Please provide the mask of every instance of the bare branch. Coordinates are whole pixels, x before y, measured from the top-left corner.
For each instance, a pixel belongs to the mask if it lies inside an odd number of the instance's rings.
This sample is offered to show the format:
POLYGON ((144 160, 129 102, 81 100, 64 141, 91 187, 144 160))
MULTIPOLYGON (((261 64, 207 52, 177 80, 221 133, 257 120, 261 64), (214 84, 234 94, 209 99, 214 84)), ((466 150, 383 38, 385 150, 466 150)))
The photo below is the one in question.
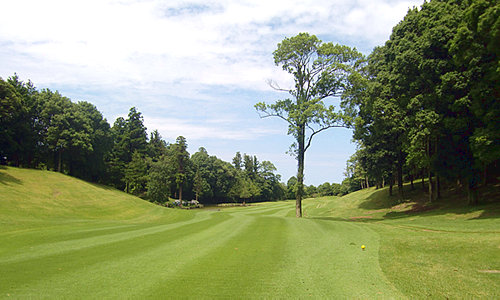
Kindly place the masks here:
POLYGON ((281 88, 277 82, 271 79, 267 79, 266 81, 269 86, 273 89, 277 91, 289 92, 289 90, 281 88))
POLYGON ((317 130, 314 130, 311 126, 307 125, 307 126, 312 132, 308 139, 306 147, 304 149, 304 153, 310 147, 313 137, 317 134, 321 132, 330 128, 347 128, 347 126, 343 125, 329 125, 321 128, 317 130))
POLYGON ((262 116, 260 112, 258 112, 260 118, 265 119, 263 118, 276 117, 281 118, 283 120, 292 125, 294 124, 288 120, 283 116, 279 114, 273 114, 266 111, 263 111, 264 115, 263 114, 262 116))

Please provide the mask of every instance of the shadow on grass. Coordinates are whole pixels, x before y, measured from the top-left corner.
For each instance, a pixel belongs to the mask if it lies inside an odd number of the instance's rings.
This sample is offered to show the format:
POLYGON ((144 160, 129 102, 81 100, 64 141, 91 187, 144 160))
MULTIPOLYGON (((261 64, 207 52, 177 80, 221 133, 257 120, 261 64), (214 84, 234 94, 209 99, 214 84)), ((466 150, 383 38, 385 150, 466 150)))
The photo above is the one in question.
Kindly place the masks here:
POLYGON ((396 204, 397 200, 396 196, 390 196, 387 188, 383 188, 375 191, 370 196, 366 198, 366 200, 359 205, 359 208, 369 210, 386 209, 391 207, 396 204))
POLYGON ((6 173, 1 171, 2 170, 6 170, 6 167, 4 166, 0 166, 0 183, 5 185, 14 184, 22 184, 22 181, 6 173))
POLYGON ((308 219, 321 220, 330 221, 334 221, 353 222, 358 222, 367 223, 372 222, 381 221, 384 219, 382 218, 349 218, 349 219, 337 217, 305 217, 308 219))
POLYGON ((89 182, 89 184, 95 187, 105 190, 112 190, 121 191, 113 187, 106 185, 98 183, 95 183, 89 182))
POLYGON ((354 220, 358 222, 367 222, 385 219, 397 219, 411 217, 416 215, 435 216, 447 214, 453 214, 462 215, 481 211, 479 216, 469 219, 489 219, 500 218, 500 183, 480 188, 478 192, 478 197, 481 204, 474 206, 470 206, 467 201, 464 191, 452 188, 441 190, 442 197, 431 204, 428 200, 428 194, 422 188, 420 184, 414 186, 413 190, 409 184, 404 184, 404 196, 401 200, 397 195, 397 187, 393 191, 393 196, 390 196, 387 187, 375 191, 362 203, 357 207, 367 210, 388 210, 382 217, 382 219, 366 219, 354 220))

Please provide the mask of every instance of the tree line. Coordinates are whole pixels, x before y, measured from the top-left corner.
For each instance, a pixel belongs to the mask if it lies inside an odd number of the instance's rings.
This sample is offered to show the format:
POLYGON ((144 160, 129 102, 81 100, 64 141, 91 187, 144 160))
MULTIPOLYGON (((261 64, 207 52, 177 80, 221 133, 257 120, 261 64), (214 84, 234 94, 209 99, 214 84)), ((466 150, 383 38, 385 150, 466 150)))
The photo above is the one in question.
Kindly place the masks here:
POLYGON ((435 0, 424 3, 420 8, 410 9, 404 19, 394 27, 389 40, 382 46, 378 47, 368 56, 356 95, 351 102, 357 109, 353 138, 359 143, 359 148, 348 163, 349 177, 361 187, 390 185, 390 192, 397 183, 399 196, 403 196, 403 181, 410 181, 413 188, 413 179, 420 178, 428 193, 429 201, 434 201, 440 197, 441 189, 445 186, 462 187, 472 205, 478 203, 477 188, 499 179, 498 161, 500 157, 500 5, 499 1, 479 0, 435 0))
POLYGON ((167 143, 155 129, 148 136, 142 115, 134 106, 130 109, 127 118, 118 117, 112 127, 95 106, 86 101, 72 102, 70 99, 48 89, 37 90, 31 81, 24 82, 15 74, 6 80, 0 79, 0 163, 21 167, 48 169, 68 174, 82 179, 107 185, 158 203, 166 203, 170 198, 196 200, 202 203, 269 201, 285 198, 285 186, 280 183, 280 175, 276 174, 276 167, 269 161, 260 162, 256 156, 237 153, 231 164, 207 153, 206 149, 201 148, 191 156, 187 150, 188 146, 185 137, 179 136, 174 143, 167 143))

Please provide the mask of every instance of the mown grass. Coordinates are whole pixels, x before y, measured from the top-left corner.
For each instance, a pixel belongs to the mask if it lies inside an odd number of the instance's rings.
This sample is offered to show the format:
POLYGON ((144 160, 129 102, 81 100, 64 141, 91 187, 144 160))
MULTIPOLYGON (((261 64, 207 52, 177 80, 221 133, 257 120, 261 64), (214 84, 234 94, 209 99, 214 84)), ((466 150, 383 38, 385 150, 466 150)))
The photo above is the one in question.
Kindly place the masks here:
MULTIPOLYGON (((426 203, 426 195, 418 190, 412 191, 409 186, 405 186, 406 197, 402 202, 395 196, 389 197, 387 189, 376 190, 372 188, 350 194, 341 198, 328 197, 308 200, 306 206, 307 215, 324 219, 360 223, 376 232, 380 237, 379 261, 384 274, 399 291, 411 298, 449 298, 453 299, 472 298, 500 298, 500 205, 498 197, 485 199, 486 204, 475 207, 466 206, 465 199, 460 198, 459 194, 450 194, 433 204, 426 203)), ((489 188, 489 192, 499 190, 497 186, 489 188)))
POLYGON ((395 198, 387 198, 387 191, 365 190, 340 198, 332 197, 304 200, 304 219, 294 219, 294 202, 286 201, 214 210, 175 210, 156 206, 121 192, 52 172, 6 168, 0 170, 0 298, 295 298, 499 298, 500 267, 499 262, 500 239, 498 205, 492 204, 473 209, 463 207, 450 209, 445 206, 422 212, 412 212, 413 202, 398 204, 395 198), (360 248, 364 243, 366 250, 360 248))

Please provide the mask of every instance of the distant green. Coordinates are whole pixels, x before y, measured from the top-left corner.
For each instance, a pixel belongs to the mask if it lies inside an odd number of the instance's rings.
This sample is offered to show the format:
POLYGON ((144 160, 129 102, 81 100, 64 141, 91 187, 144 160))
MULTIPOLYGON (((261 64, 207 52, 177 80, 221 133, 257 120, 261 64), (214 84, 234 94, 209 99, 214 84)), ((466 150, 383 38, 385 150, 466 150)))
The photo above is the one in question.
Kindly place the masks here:
POLYGON ((248 207, 196 210, 184 210, 163 208, 110 188, 92 184, 54 172, 9 168, 2 168, 0 175, 0 298, 286 298, 500 298, 500 288, 500 208, 494 204, 473 209, 436 209, 421 213, 405 213, 405 205, 393 206, 382 191, 372 189, 360 191, 341 198, 332 197, 305 200, 303 220, 294 217, 294 201, 256 204, 248 207))

